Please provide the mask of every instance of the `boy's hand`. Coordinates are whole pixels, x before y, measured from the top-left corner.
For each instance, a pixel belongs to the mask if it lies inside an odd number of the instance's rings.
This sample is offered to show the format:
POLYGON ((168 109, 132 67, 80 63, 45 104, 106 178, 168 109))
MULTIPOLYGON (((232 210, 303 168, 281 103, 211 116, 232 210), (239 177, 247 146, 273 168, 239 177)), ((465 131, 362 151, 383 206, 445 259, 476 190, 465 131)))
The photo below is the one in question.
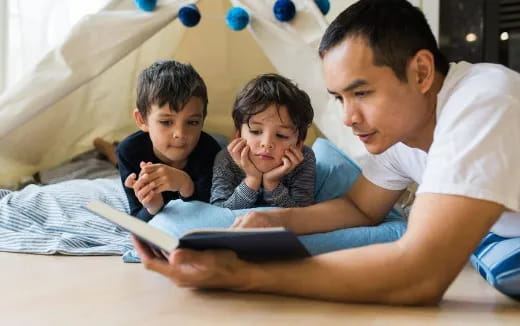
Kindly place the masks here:
POLYGON ((262 182, 262 174, 254 165, 251 161, 249 157, 250 148, 247 144, 245 139, 241 138, 236 138, 228 145, 227 149, 235 163, 243 170, 246 175, 245 182, 248 187, 253 190, 258 191, 259 188, 262 182))
POLYGON ((159 193, 154 191, 153 184, 144 181, 140 179, 136 181, 136 176, 134 172, 126 178, 125 182, 125 186, 134 190, 134 193, 138 200, 147 210, 152 216, 159 212, 162 207, 164 203, 163 198, 160 192, 159 193))
POLYGON ((279 185, 281 178, 291 172, 297 166, 302 162, 304 157, 302 151, 302 146, 292 146, 286 150, 282 159, 282 165, 270 171, 263 174, 262 182, 265 190, 272 191, 279 185))
POLYGON ((153 191, 157 193, 161 193, 165 191, 177 191, 184 197, 189 197, 193 195, 194 191, 194 185, 190 177, 186 172, 164 164, 143 164, 142 162, 139 180, 153 185, 153 191))

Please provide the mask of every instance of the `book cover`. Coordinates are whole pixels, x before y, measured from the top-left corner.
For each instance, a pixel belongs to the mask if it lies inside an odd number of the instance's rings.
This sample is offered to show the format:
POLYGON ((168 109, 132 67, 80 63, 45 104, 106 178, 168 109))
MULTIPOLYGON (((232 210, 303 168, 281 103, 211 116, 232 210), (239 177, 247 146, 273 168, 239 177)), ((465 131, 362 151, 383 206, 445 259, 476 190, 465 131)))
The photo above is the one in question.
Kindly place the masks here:
POLYGON ((187 248, 196 250, 215 249, 228 249, 236 252, 240 258, 248 260, 272 260, 301 258, 310 256, 307 250, 292 231, 280 227, 272 228, 217 229, 197 229, 186 233, 178 239, 159 229, 139 219, 97 200, 89 202, 86 208, 112 222, 135 235, 147 243, 169 253, 178 248, 187 248))

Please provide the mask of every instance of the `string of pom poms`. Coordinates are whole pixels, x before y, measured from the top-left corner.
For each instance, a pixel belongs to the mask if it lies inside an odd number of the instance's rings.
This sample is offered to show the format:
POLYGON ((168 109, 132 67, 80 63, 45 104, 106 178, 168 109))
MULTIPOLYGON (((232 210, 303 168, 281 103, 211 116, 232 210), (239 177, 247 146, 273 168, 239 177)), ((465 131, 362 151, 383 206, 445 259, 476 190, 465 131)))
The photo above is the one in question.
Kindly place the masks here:
MULTIPOLYGON (((249 13, 244 9, 240 7, 233 7, 226 13, 225 22, 229 28, 235 31, 243 30, 248 25, 250 20, 249 13)), ((292 0, 277 0, 273 6, 273 14, 276 19, 281 22, 289 22, 296 16, 297 10, 292 0)), ((187 27, 194 27, 201 21, 201 15, 199 9, 194 3, 180 8, 178 15, 178 17, 182 24, 187 27)), ((137 7, 142 10, 149 12, 154 10, 157 4, 157 0, 134 0, 137 7)), ((324 16, 330 11, 330 0, 314 0, 315 3, 324 16)))

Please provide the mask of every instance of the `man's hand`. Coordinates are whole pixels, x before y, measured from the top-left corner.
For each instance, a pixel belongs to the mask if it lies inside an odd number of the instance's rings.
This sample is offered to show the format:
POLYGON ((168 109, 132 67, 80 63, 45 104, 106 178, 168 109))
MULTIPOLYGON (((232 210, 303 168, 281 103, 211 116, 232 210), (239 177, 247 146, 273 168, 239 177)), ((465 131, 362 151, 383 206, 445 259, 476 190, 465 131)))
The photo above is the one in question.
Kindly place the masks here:
POLYGON ((246 175, 245 182, 248 187, 254 191, 258 191, 262 182, 262 174, 254 165, 249 158, 250 148, 247 144, 245 139, 241 138, 236 138, 228 145, 227 149, 234 162, 243 170, 246 175))
POLYGON ((256 211, 252 211, 242 216, 238 216, 235 220, 231 227, 232 229, 243 228, 253 228, 276 227, 287 227, 284 222, 281 216, 277 215, 267 212, 256 211))
POLYGON ((263 186, 266 190, 272 191, 277 187, 280 182, 281 178, 291 172, 297 166, 303 161, 304 157, 302 151, 302 146, 292 146, 286 150, 282 159, 282 165, 270 171, 263 174, 263 178, 262 182, 263 186))
POLYGON ((147 269, 152 270, 161 274, 173 281, 177 286, 184 287, 209 288, 224 288, 237 291, 243 290, 247 290, 250 285, 247 263, 239 259, 234 252, 226 250, 213 250, 195 251, 187 249, 177 249, 168 256, 168 261, 166 261, 154 253, 149 246, 132 236, 132 240, 142 262, 147 269))

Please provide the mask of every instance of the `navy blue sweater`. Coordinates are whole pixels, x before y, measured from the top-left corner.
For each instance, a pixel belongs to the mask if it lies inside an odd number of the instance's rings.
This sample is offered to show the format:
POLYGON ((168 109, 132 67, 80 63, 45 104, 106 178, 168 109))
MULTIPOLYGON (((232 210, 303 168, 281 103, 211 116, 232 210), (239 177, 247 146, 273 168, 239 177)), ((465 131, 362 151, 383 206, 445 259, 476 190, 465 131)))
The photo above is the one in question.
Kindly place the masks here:
MULTIPOLYGON (((141 161, 156 163, 164 163, 154 154, 151 140, 148 133, 138 131, 125 138, 117 147, 118 166, 124 189, 130 205, 131 214, 142 220, 147 221, 153 217, 143 206, 136 197, 133 189, 124 186, 124 182, 131 173, 135 173, 137 177, 141 170, 139 165, 141 161)), ((167 191, 162 193, 164 205, 171 200, 181 198, 184 200, 196 200, 209 202, 210 196, 212 177, 212 172, 215 155, 220 151, 220 147, 214 138, 204 132, 201 132, 200 139, 192 152, 188 157, 187 163, 183 170, 190 176, 195 186, 195 190, 192 196, 188 198, 182 198, 178 192, 167 191)))

